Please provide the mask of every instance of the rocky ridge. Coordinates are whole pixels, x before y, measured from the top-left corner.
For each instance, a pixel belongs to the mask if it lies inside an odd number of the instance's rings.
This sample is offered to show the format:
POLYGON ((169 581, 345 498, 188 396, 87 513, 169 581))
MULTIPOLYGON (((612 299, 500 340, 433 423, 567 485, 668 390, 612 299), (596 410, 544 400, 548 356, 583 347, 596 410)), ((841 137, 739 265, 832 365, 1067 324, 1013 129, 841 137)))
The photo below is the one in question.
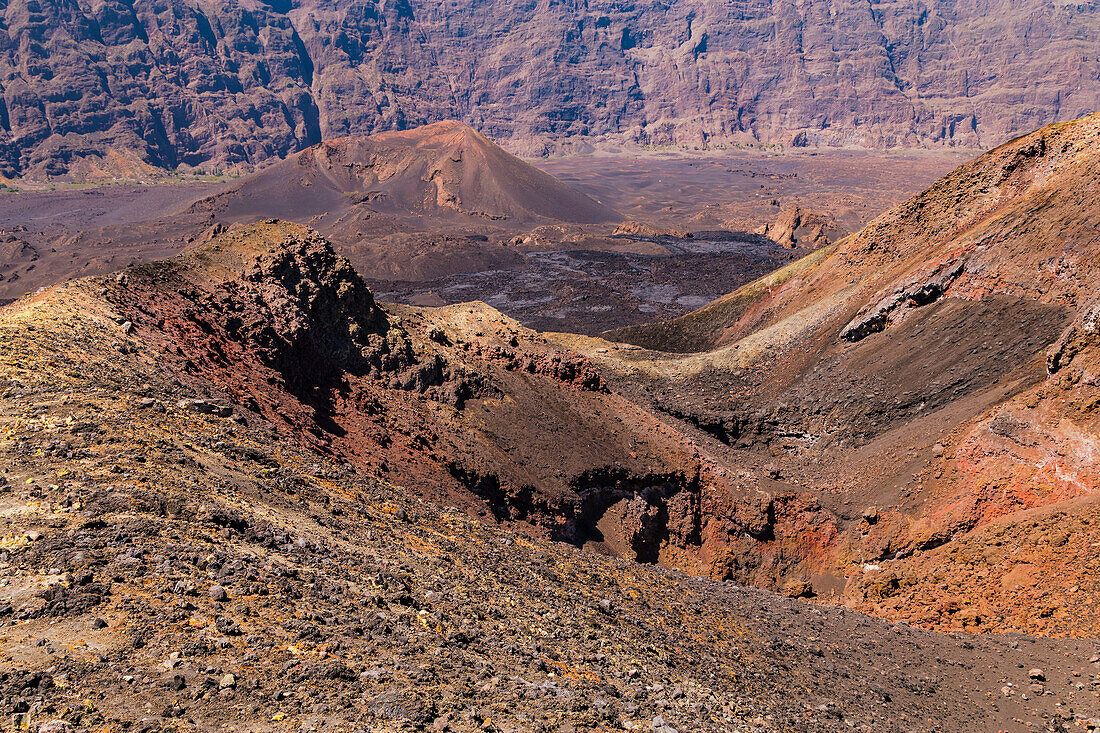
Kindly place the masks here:
POLYGON ((806 554, 795 547, 798 521, 818 520, 815 505, 763 499, 745 476, 703 454, 692 437, 608 388, 590 361, 478 303, 427 310, 393 305, 380 310, 346 260, 335 256, 327 242, 305 227, 272 220, 230 230, 172 260, 132 268, 109 280, 101 296, 119 313, 125 328, 181 379, 217 389, 281 427, 299 443, 377 477, 402 476, 423 497, 468 508, 476 514, 548 538, 636 560, 656 562, 774 586, 806 554), (781 562, 760 560, 776 540, 789 545, 781 562))

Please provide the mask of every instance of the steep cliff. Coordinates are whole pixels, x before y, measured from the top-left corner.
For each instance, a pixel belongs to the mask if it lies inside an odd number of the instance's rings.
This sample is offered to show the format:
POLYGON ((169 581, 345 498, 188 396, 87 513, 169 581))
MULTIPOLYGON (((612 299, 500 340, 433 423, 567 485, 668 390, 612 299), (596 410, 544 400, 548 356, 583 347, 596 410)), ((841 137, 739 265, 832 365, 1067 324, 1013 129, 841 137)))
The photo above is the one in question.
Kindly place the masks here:
POLYGON ((166 168, 211 168, 246 165, 294 152, 328 138, 410 127, 447 118, 461 119, 519 152, 537 154, 584 142, 667 144, 777 143, 786 145, 954 146, 987 147, 1045 123, 1094 111, 1100 99, 1100 61, 1095 49, 1097 5, 1036 0, 824 2, 680 0, 657 2, 479 0, 467 3, 434 3, 423 0, 228 0, 222 3, 140 0, 12 0, 0 12, 0 171, 7 175, 62 175, 75 168, 119 168, 140 176, 135 160, 166 168))

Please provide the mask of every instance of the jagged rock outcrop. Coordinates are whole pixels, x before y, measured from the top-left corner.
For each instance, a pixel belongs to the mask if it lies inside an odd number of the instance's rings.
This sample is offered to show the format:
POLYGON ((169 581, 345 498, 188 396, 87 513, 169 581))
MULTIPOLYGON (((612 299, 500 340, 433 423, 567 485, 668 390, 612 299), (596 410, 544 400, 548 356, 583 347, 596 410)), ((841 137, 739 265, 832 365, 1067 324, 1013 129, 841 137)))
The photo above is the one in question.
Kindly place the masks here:
POLYGON ((874 305, 864 309, 844 327, 840 333, 840 338, 852 342, 858 341, 873 333, 883 330, 895 320, 903 316, 910 309, 930 304, 942 297, 953 281, 964 272, 965 262, 958 261, 934 268, 931 272, 922 273, 895 287, 891 293, 876 301, 874 305))
POLYGON ((226 233, 178 259, 139 267, 120 276, 123 293, 133 300, 152 291, 160 294, 135 317, 138 324, 154 316, 159 324, 180 322, 179 344, 192 342, 182 331, 185 327, 196 338, 217 336, 254 356, 258 361, 278 373, 292 386, 303 389, 343 375, 395 370, 409 366, 413 361, 408 347, 391 328, 386 314, 375 304, 373 296, 346 259, 337 255, 323 238, 307 229, 281 231, 273 221, 249 229, 226 233))
POLYGON ((788 249, 799 247, 815 249, 826 245, 831 241, 830 234, 835 237, 837 228, 836 223, 827 217, 815 212, 805 210, 797 206, 791 206, 782 210, 773 223, 762 226, 756 233, 769 238, 788 249))
POLYGON ((507 0, 447 5, 418 0, 288 0, 277 2, 38 1, 6 2, 0 21, 0 167, 4 174, 149 177, 146 166, 220 169, 287 155, 328 138, 409 127, 455 117, 530 155, 571 146, 570 137, 650 145, 746 143, 887 146, 957 145, 981 148, 1059 118, 1074 117, 1099 107, 1098 58, 1091 44, 1098 11, 1092 3, 1062 4, 1053 9, 1036 0, 1010 7, 989 3, 910 5, 886 0, 794 3, 757 0, 734 4, 709 0, 528 4, 507 0))
POLYGON ((1047 370, 1052 375, 1058 372, 1069 364, 1077 354, 1089 350, 1095 350, 1100 343, 1100 297, 1092 301, 1080 311, 1074 321, 1062 334, 1054 345, 1047 352, 1047 370))

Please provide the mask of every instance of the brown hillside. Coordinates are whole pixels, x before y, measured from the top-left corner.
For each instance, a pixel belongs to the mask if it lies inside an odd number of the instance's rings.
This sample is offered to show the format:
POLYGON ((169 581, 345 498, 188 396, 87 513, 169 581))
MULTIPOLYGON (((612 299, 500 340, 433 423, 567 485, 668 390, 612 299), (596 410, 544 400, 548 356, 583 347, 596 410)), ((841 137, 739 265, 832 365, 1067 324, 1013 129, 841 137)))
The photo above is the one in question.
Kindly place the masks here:
MULTIPOLYGON (((463 321, 489 334, 503 327, 484 309, 440 311, 440 327, 378 309, 348 268, 321 240, 297 227, 265 223, 167 263, 68 284, 0 308, 0 510, 4 520, 0 709, 17 729, 206 731, 234 727, 274 733, 288 729, 409 731, 652 730, 706 731, 989 730, 1086 724, 1093 693, 1078 682, 1095 672, 1096 643, 936 634, 838 609, 816 609, 777 595, 585 551, 470 519, 463 511, 423 501, 417 493, 432 486, 398 457, 409 449, 430 465, 432 432, 401 433, 400 395, 441 426, 460 418, 470 426, 523 389, 568 395, 579 409, 591 409, 592 374, 548 361, 505 382, 470 341, 458 342, 463 321), (365 452, 394 457, 389 481, 338 439, 359 429, 333 408, 355 398, 355 412, 378 423, 378 442, 359 441, 365 452), (461 407, 443 388, 457 387, 455 362, 447 361, 440 384, 421 328, 440 359, 478 362, 509 394, 479 384, 461 407), (301 380, 303 366, 327 367, 301 380)), ((527 351, 554 349, 522 331, 510 335, 527 351)), ((568 452, 567 434, 550 438, 568 452)))
POLYGON ((1093 566, 1053 547, 1090 547, 1094 541, 1100 428, 1095 303, 1100 293, 1100 216, 1094 202, 1100 194, 1100 116, 1095 115, 1021 137, 957 169, 922 194, 877 219, 861 232, 676 321, 610 334, 649 347, 696 353, 677 355, 613 348, 594 357, 601 364, 654 381, 657 407, 690 421, 725 445, 728 460, 770 462, 776 472, 820 500, 838 520, 838 534, 820 563, 821 584, 862 608, 931 624, 975 630, 1024 628, 1065 633, 1092 633, 1095 629, 1093 566))

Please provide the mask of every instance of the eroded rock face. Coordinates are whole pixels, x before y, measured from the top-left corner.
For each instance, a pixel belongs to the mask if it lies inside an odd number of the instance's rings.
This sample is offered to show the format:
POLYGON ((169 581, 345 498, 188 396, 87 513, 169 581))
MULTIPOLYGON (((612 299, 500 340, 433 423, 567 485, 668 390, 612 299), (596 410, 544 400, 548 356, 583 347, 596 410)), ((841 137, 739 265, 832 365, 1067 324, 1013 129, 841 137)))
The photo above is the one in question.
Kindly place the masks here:
POLYGON ((860 312, 840 333, 840 337, 847 341, 856 342, 873 333, 884 330, 893 320, 903 317, 908 310, 933 303, 945 294, 953 281, 964 271, 965 263, 957 261, 933 268, 930 272, 919 274, 896 288, 889 294, 880 299, 872 306, 860 312))
POLYGON ((1037 0, 1007 10, 982 3, 927 8, 879 0, 869 3, 815 1, 799 7, 756 0, 734 5, 707 0, 638 3, 526 4, 506 0, 445 4, 416 0, 388 3, 367 0, 297 0, 277 3, 116 0, 57 3, 17 0, 5 5, 0 33, 0 65, 4 111, 0 118, 0 165, 5 174, 145 177, 151 166, 216 168, 256 162, 297 151, 326 138, 410 127, 454 116, 533 156, 563 146, 573 137, 659 145, 761 142, 786 145, 987 146, 1056 119, 1077 116, 1098 107, 1097 74, 1097 59, 1091 45, 1097 10, 1089 4, 1065 5, 1052 12, 1037 0))
POLYGON ((275 225, 259 225, 247 235, 230 233, 179 260, 149 265, 126 273, 120 283, 137 298, 164 282, 181 283, 180 292, 165 292, 161 298, 148 297, 152 307, 145 306, 158 323, 171 323, 173 318, 196 325, 201 333, 217 336, 253 353, 260 362, 282 375, 291 384, 317 382, 340 375, 394 370, 409 366, 413 361, 398 334, 391 334, 389 321, 348 261, 337 255, 321 236, 303 228, 284 235, 275 225))

